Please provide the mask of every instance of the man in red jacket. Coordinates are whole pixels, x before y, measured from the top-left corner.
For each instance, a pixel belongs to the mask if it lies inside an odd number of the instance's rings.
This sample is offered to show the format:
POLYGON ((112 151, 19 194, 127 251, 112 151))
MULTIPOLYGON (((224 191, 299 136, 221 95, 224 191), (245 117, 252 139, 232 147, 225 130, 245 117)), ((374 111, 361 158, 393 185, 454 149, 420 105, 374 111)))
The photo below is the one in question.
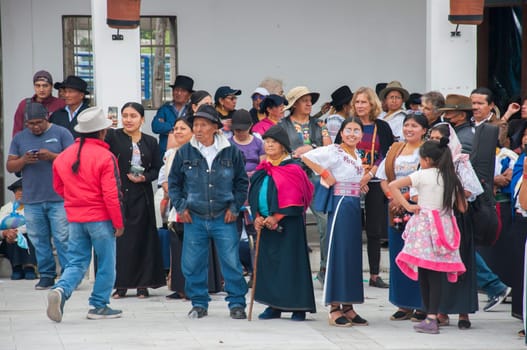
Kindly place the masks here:
POLYGON ((77 116, 78 122, 74 130, 80 134, 75 143, 60 154, 53 163, 53 188, 64 200, 64 205, 69 223, 69 239, 71 258, 60 279, 49 293, 47 314, 50 319, 57 322, 62 320, 64 304, 82 280, 90 264, 92 247, 97 257, 97 273, 89 303, 94 308, 88 311, 87 319, 121 318, 122 311, 109 308, 110 296, 115 279, 116 249, 116 237, 122 236, 124 229, 122 203, 120 189, 120 181, 117 161, 104 141, 106 130, 113 123, 105 115, 101 108, 93 107, 85 110, 77 116))
POLYGON ((12 136, 15 136, 16 134, 24 129, 25 115, 27 113, 26 106, 28 101, 37 102, 41 103, 48 110, 48 118, 55 111, 65 107, 65 100, 52 96, 53 80, 51 75, 48 71, 40 70, 35 73, 33 77, 33 81, 35 94, 30 98, 26 98, 21 101, 18 106, 15 113, 12 136))

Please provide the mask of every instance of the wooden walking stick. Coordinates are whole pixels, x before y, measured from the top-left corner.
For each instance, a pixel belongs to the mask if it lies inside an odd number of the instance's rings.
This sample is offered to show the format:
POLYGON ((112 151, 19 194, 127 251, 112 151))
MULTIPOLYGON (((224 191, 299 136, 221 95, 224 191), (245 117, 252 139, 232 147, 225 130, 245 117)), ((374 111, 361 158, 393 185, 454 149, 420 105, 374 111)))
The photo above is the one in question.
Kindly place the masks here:
POLYGON ((255 293, 256 285, 258 259, 259 251, 260 238, 261 234, 261 229, 259 229, 255 231, 257 232, 255 251, 255 256, 253 270, 251 296, 250 304, 249 306, 248 321, 252 321, 252 313, 254 302, 255 293))

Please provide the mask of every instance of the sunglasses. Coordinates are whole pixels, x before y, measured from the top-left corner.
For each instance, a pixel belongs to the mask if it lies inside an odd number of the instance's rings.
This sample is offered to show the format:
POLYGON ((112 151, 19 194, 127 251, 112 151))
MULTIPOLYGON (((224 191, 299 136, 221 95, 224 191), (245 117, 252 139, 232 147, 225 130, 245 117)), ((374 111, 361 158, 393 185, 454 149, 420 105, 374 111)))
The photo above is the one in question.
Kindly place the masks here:
POLYGON ((264 96, 258 94, 254 94, 252 97, 253 102, 254 101, 259 100, 263 100, 264 98, 264 96))

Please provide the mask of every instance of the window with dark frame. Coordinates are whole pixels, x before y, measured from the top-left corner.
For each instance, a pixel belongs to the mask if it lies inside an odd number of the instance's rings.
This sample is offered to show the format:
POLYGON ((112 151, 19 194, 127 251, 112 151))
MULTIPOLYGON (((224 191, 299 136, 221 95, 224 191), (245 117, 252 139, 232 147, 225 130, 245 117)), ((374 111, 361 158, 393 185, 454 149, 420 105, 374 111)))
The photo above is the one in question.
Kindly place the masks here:
MULTIPOLYGON (((177 28, 175 16, 146 16, 141 18, 140 24, 141 85, 142 92, 142 104, 147 109, 157 109, 167 102, 172 100, 172 91, 169 85, 173 82, 177 73, 177 28)), ((76 75, 87 81, 90 93, 94 94, 93 73, 93 57, 91 16, 63 16, 63 41, 64 77, 71 75, 76 75)))

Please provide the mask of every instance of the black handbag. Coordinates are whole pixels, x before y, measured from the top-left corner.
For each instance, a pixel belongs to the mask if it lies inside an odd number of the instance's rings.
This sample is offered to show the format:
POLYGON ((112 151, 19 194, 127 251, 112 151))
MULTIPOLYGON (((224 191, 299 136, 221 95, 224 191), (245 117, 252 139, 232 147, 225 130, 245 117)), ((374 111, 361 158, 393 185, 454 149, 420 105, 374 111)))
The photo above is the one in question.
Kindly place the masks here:
POLYGON ((489 196, 488 191, 485 191, 478 196, 473 202, 469 202, 469 212, 472 222, 475 244, 479 246, 490 246, 494 244, 499 234, 499 221, 494 201, 489 196))

